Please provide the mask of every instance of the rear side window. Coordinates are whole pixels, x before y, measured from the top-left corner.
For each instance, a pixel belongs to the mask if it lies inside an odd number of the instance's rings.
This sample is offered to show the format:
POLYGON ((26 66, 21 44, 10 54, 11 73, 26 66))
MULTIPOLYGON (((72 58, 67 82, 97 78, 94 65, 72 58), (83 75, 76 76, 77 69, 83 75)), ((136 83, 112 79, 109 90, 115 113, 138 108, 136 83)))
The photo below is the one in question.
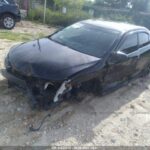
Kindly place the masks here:
POLYGON ((140 46, 144 46, 148 44, 149 44, 149 34, 145 33, 139 33, 139 44, 140 46))
POLYGON ((121 51, 127 54, 131 53, 137 50, 138 46, 138 35, 136 34, 131 34, 133 35, 128 35, 124 41, 120 48, 121 51))

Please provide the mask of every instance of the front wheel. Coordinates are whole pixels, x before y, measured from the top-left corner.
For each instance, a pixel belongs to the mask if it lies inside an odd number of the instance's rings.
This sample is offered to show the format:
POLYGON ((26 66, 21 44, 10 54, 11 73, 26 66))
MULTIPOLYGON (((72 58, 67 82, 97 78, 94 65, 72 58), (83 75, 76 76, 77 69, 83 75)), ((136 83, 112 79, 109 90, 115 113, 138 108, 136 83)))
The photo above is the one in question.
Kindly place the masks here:
POLYGON ((4 28, 9 30, 14 28, 14 27, 16 23, 15 18, 11 15, 7 14, 3 16, 2 19, 2 24, 4 28))

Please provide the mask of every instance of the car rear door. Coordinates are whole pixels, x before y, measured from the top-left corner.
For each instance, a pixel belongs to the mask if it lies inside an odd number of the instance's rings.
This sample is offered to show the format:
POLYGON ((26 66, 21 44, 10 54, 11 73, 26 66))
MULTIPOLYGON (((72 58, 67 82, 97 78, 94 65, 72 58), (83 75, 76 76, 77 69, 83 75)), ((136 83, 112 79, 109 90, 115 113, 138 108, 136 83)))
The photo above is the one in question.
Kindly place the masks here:
POLYGON ((137 69, 139 73, 143 71, 149 67, 150 67, 150 37, 149 33, 145 31, 142 31, 138 33, 139 45, 139 50, 138 48, 139 53, 139 57, 137 65, 137 66, 136 70, 137 69))
POLYGON ((107 62, 107 70, 104 79, 104 84, 103 82, 104 87, 108 89, 116 86, 133 77, 137 72, 136 68, 139 57, 138 50, 138 35, 136 32, 132 33, 131 33, 125 36, 120 43, 116 51, 111 54, 107 62), (123 56, 122 58, 118 58, 121 57, 121 54, 123 54, 123 56), (120 53, 120 56, 119 54, 120 53))

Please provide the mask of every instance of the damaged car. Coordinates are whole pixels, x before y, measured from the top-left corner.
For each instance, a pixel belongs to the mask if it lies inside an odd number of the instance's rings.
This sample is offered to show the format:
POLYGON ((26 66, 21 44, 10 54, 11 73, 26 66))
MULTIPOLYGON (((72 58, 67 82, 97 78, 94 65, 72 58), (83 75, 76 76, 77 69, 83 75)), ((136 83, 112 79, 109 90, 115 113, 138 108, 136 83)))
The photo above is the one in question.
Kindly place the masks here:
POLYGON ((73 96, 77 96, 79 91, 82 90, 88 92, 92 92, 100 95, 113 89, 115 89, 135 78, 140 76, 148 72, 150 63, 150 31, 144 27, 123 23, 95 20, 86 20, 74 24, 58 31, 51 35, 43 38, 18 45, 11 48, 5 60, 5 65, 6 69, 2 70, 3 76, 7 78, 9 86, 15 86, 26 91, 33 105, 33 106, 40 105, 44 107, 60 102, 73 96))

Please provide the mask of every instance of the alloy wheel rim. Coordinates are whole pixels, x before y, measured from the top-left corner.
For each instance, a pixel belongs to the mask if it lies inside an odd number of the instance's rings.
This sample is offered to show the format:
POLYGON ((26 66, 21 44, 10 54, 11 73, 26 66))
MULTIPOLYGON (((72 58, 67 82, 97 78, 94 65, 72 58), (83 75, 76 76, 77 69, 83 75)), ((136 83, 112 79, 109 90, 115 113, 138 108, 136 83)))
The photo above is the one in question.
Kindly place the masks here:
POLYGON ((4 26, 8 28, 12 28, 14 26, 14 22, 13 18, 9 17, 5 17, 7 18, 4 18, 4 26))

